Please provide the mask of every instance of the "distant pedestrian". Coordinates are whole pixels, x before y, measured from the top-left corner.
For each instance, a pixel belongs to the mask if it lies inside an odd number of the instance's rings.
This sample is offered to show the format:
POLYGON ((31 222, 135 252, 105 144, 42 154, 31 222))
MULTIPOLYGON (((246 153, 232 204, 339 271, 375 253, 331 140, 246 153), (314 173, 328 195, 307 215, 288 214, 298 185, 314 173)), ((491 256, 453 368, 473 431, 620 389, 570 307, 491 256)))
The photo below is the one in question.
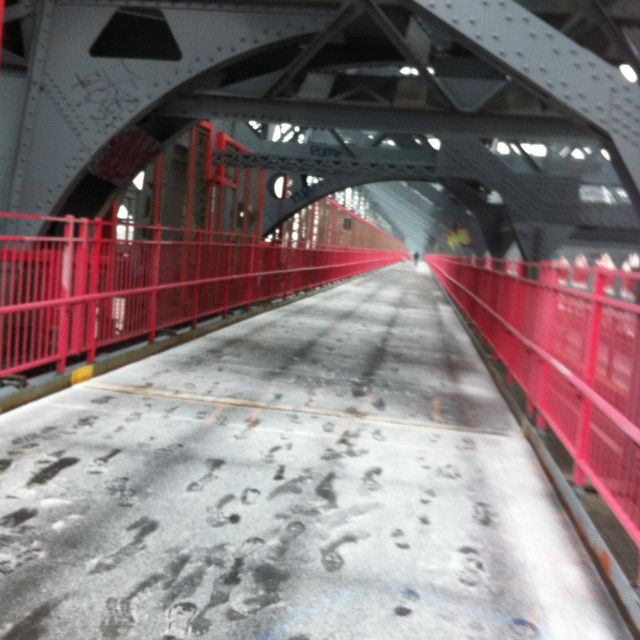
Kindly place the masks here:
POLYGON ((415 251, 413 255, 414 261, 414 265, 417 266, 418 264, 419 256, 419 252, 415 251))

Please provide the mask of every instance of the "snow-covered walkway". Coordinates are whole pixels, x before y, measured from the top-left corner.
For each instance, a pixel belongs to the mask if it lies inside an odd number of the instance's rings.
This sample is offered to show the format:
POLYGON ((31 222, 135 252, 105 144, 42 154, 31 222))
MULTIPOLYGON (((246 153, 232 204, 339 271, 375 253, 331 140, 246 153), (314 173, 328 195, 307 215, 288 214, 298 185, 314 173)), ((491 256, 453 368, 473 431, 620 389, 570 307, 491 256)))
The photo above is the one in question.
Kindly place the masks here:
POLYGON ((251 319, 0 416, 0 638, 7 640, 149 640, 193 638, 243 640, 494 640, 524 638, 563 640, 624 640, 631 637, 529 447, 454 314, 426 268, 403 263, 251 319))

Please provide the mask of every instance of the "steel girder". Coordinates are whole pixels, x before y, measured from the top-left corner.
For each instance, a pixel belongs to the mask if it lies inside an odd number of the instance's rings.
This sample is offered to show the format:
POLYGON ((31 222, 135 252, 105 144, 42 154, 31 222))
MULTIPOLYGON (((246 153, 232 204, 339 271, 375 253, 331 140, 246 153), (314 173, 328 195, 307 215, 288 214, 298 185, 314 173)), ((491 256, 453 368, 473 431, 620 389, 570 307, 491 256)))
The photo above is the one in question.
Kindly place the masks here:
MULTIPOLYGON (((117 8, 129 3, 86 0, 41 1, 38 12, 37 36, 29 73, 30 86, 20 136, 11 199, 12 209, 45 214, 63 212, 68 195, 89 176, 84 194, 104 198, 108 190, 129 180, 168 138, 158 139, 140 120, 153 110, 176 122, 175 132, 205 111, 208 116, 280 121, 286 119, 317 124, 319 118, 336 126, 366 127, 379 130, 473 136, 534 137, 557 135, 586 139, 596 132, 610 137, 619 152, 631 197, 638 198, 638 88, 623 81, 616 68, 580 47, 512 0, 451 0, 447 1, 401 0, 402 5, 438 23, 497 68, 512 75, 571 119, 449 113, 425 110, 367 107, 260 99, 260 94, 244 98, 221 96, 178 97, 179 91, 207 73, 262 49, 302 38, 311 49, 274 74, 269 85, 275 95, 322 42, 322 34, 349 18, 350 3, 302 2, 183 3, 142 0, 135 7, 158 12, 175 38, 181 56, 179 60, 146 60, 90 56, 89 51, 117 8), (177 97, 158 109, 172 94, 177 97)), ((473 153, 463 165, 449 154, 460 178, 495 185, 508 203, 527 204, 542 185, 550 184, 547 177, 528 178, 522 195, 515 192, 513 173, 500 173, 493 157, 491 171, 485 165, 486 148, 481 160, 473 153)), ((399 47, 406 60, 417 65, 427 59, 407 40, 406 44, 373 1, 358 0, 359 11, 368 11, 385 35, 399 47)), ((536 218, 516 221, 519 226, 549 224, 549 216, 540 216, 536 218)), ((526 5, 541 12, 556 2, 527 0, 526 5)), ((575 203, 566 182, 550 187, 575 203)), ((554 221, 564 224, 563 211, 554 221)))
POLYGON ((199 3, 141 2, 140 7, 150 8, 163 18, 179 49, 179 60, 163 60, 92 56, 89 52, 120 6, 127 7, 129 2, 58 2, 43 0, 40 10, 35 50, 29 74, 29 86, 9 204, 12 210, 40 214, 62 213, 65 200, 87 170, 94 179, 88 186, 97 191, 131 179, 161 147, 153 137, 135 124, 169 94, 211 68, 255 50, 290 39, 310 36, 326 27, 335 15, 335 8, 325 6, 262 4, 199 3))
POLYGON ((478 140, 470 138, 442 138, 440 150, 399 148, 391 149, 351 147, 349 157, 337 146, 322 144, 269 143, 264 141, 244 141, 257 153, 247 154, 232 151, 214 154, 214 160, 233 166, 264 168, 273 171, 271 180, 280 175, 289 175, 294 185, 291 195, 283 201, 268 191, 265 201, 265 229, 269 231, 300 209, 320 198, 345 188, 372 182, 395 180, 440 181, 480 219, 487 246, 493 255, 499 255, 507 249, 515 233, 522 255, 531 260, 549 258, 555 249, 553 239, 555 233, 559 243, 574 230, 583 227, 595 229, 617 228, 640 229, 640 225, 630 206, 589 204, 579 201, 580 177, 571 171, 566 175, 536 171, 517 172, 478 140), (498 211, 485 200, 490 191, 498 192, 505 204, 498 211), (306 184, 306 175, 322 176, 324 181, 313 184, 306 184), (481 190, 466 187, 464 180, 476 183, 481 190), (549 227, 544 233, 540 227, 549 227))
POLYGON ((244 121, 255 120, 262 122, 293 122, 304 127, 323 126, 327 128, 376 130, 392 133, 431 133, 437 135, 542 139, 547 138, 564 138, 576 140, 593 140, 595 133, 582 123, 568 121, 556 116, 474 114, 408 109, 386 106, 366 106, 314 101, 298 101, 215 95, 177 96, 159 106, 158 113, 171 117, 195 119, 223 119, 244 121))
POLYGON ((520 79, 547 100, 553 103, 560 112, 580 119, 610 138, 621 162, 619 167, 621 175, 640 212, 640 91, 640 87, 625 80, 617 69, 589 51, 581 47, 512 0, 400 0, 409 8, 420 7, 428 19, 434 19, 449 29, 469 47, 520 79))
POLYGON ((281 145, 273 144, 269 152, 259 150, 248 153, 233 151, 215 152, 212 157, 214 164, 247 168, 268 168, 286 173, 293 172, 302 172, 312 175, 324 176, 335 173, 366 173, 374 180, 386 179, 385 176, 402 174, 407 177, 424 178, 435 175, 436 157, 435 151, 408 152, 386 152, 379 149, 359 149, 358 157, 344 157, 346 154, 338 148, 325 145, 288 145, 283 149, 278 149, 281 145), (278 152, 287 151, 286 155, 278 152))

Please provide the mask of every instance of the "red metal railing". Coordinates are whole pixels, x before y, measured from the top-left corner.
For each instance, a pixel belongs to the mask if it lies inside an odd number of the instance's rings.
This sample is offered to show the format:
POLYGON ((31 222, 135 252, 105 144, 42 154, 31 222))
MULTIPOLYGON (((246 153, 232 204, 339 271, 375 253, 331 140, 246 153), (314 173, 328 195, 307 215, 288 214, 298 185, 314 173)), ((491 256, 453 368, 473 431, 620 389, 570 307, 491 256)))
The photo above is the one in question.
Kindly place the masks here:
MULTIPOLYGON (((397 262, 407 257, 405 245, 380 231, 384 246, 370 248, 330 245, 318 242, 302 243, 292 236, 286 241, 264 241, 258 235, 112 223, 76 218, 48 218, 0 213, 0 218, 30 218, 62 227, 63 232, 55 237, 3 236, 0 243, 0 378, 54 362, 62 373, 70 356, 85 355, 91 363, 100 347, 142 336, 154 341, 157 330, 188 323, 194 325, 201 318, 260 301, 280 298, 397 262)), ((334 204, 332 211, 334 225, 348 215, 360 224, 365 222, 334 204)))
POLYGON ((583 486, 587 477, 640 549, 640 308, 637 297, 640 290, 640 273, 617 272, 596 268, 573 269, 548 263, 529 265, 519 262, 484 259, 430 256, 427 262, 448 293, 472 322, 527 395, 529 411, 536 410, 538 425, 544 429, 548 423, 574 460, 574 483, 583 486))

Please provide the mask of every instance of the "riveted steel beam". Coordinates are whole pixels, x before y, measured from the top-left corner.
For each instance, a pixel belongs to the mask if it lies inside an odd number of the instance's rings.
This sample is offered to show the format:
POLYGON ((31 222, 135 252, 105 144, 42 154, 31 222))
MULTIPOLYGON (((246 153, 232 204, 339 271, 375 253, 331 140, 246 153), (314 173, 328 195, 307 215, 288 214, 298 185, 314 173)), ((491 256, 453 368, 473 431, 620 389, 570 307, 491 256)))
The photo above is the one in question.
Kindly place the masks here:
POLYGON ((266 229, 270 230, 298 210, 324 196, 345 188, 367 183, 393 180, 440 181, 450 189, 452 185, 457 185, 456 197, 465 194, 464 205, 483 221, 482 230, 486 237, 486 245, 494 255, 504 252, 515 235, 525 258, 538 257, 550 241, 541 242, 540 232, 531 233, 531 224, 539 226, 551 225, 559 232, 580 225, 588 224, 598 228, 640 227, 632 208, 624 205, 607 205, 581 202, 579 189, 582 178, 570 169, 568 174, 543 172, 538 170, 527 173, 514 169, 479 140, 468 138, 442 138, 440 152, 427 145, 420 147, 413 136, 395 136, 398 148, 366 148, 350 146, 356 157, 346 156, 339 147, 326 144, 285 144, 254 141, 251 154, 236 153, 214 154, 214 163, 232 166, 267 168, 279 175, 291 175, 294 187, 288 199, 280 200, 271 195, 267 200, 265 217, 266 229), (498 191, 504 203, 500 216, 495 216, 496 208, 486 201, 489 191, 498 191), (309 185, 305 182, 305 175, 324 176, 323 182, 309 185), (488 238, 495 231, 497 238, 488 238))
POLYGON ((331 128, 384 131, 388 132, 445 134, 455 136, 498 137, 529 138, 539 140, 558 137, 579 140, 593 140, 594 132, 587 127, 555 116, 489 115, 479 115, 387 107, 364 107, 360 105, 329 104, 321 102, 276 100, 257 100, 239 97, 196 95, 171 98, 158 107, 158 112, 167 116, 197 119, 257 120, 263 122, 292 122, 301 126, 323 126, 331 128))
POLYGON ((638 70, 640 67, 640 56, 635 46, 620 26, 616 24, 609 12, 602 3, 601 0, 590 0, 588 7, 588 11, 592 16, 594 20, 605 33, 610 40, 621 54, 623 59, 628 59, 632 61, 638 70))
POLYGON ((439 101, 446 107, 453 107, 454 103, 434 80, 427 70, 424 57, 420 52, 413 49, 413 48, 397 30, 374 0, 356 0, 362 7, 366 9, 369 15, 394 46, 401 54, 409 64, 414 66, 419 75, 428 86, 430 91, 434 93, 439 101))
POLYGON ((128 3, 107 3, 53 2, 45 0, 41 8, 41 20, 25 117, 21 131, 10 202, 11 210, 41 214, 64 213, 64 203, 77 187, 106 196, 113 185, 112 171, 133 174, 148 161, 155 140, 136 124, 170 93, 204 72, 262 48, 276 47, 284 42, 310 38, 327 27, 335 17, 335 7, 324 5, 237 4, 223 3, 153 3, 154 18, 161 19, 178 46, 179 60, 133 58, 118 54, 118 44, 112 44, 115 54, 91 55, 91 51, 103 31, 111 24, 118 6, 127 7, 128 3), (130 143, 107 147, 118 136, 129 136, 130 143))
POLYGON ((369 174, 372 179, 379 179, 380 176, 401 174, 406 177, 413 175, 426 176, 435 175, 435 153, 411 153, 409 157, 402 153, 376 153, 380 160, 367 160, 363 158, 343 157, 340 150, 324 145, 310 145, 310 153, 319 155, 302 156, 296 155, 276 155, 276 153, 263 154, 254 152, 244 153, 233 151, 215 152, 212 157, 214 164, 246 168, 267 168, 283 172, 302 172, 314 175, 328 175, 349 172, 369 174), (385 155, 387 160, 381 160, 385 155))
POLYGON ((330 24, 328 28, 321 32, 309 43, 305 47, 300 54, 291 61, 287 68, 283 70, 263 96, 268 97, 275 97, 282 94, 300 72, 310 63, 314 56, 342 30, 362 14, 363 9, 355 4, 352 0, 348 0, 344 3, 344 7, 334 21, 330 24))
POLYGON ((470 48, 515 76, 561 111, 579 118, 612 139, 621 160, 621 177, 632 193, 640 215, 640 98, 640 87, 626 82, 617 69, 589 51, 581 47, 512 0, 451 0, 444 2, 433 0, 399 0, 409 8, 420 8, 429 19, 433 19, 447 28, 470 48))

